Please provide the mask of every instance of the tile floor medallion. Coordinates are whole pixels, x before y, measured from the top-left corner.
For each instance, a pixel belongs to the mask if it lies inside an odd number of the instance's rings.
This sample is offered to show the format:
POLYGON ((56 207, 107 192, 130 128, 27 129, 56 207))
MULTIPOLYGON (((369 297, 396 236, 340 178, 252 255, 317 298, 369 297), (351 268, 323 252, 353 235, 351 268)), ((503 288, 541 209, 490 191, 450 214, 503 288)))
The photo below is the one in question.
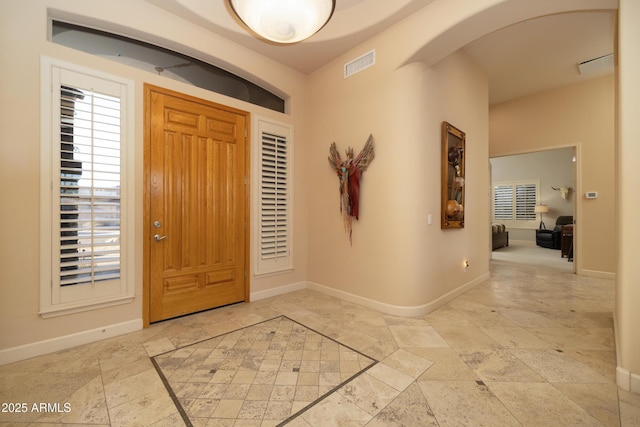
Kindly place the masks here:
POLYGON ((376 360, 338 342, 284 316, 280 316, 269 320, 152 357, 152 361, 163 381, 186 425, 285 425, 353 380, 376 364, 376 360))

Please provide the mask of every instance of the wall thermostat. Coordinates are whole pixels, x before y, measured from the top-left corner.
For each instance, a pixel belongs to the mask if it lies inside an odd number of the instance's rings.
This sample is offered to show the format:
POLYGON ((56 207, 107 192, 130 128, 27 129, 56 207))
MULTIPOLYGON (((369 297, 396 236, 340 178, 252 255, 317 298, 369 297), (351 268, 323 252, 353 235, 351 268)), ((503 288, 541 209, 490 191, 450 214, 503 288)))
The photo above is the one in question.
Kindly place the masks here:
POLYGON ((585 195, 586 198, 589 199, 596 199, 598 197, 598 193, 596 192, 586 192, 585 195))

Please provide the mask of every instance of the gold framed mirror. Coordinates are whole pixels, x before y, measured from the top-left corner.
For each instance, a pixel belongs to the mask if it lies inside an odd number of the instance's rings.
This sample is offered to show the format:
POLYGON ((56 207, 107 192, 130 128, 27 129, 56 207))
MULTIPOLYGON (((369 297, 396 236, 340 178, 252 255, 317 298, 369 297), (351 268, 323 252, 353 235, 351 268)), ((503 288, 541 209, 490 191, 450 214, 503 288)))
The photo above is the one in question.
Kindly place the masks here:
POLYGON ((447 229, 464 228, 465 188, 465 133, 460 130, 446 121, 442 123, 442 157, 441 224, 441 229, 447 229))

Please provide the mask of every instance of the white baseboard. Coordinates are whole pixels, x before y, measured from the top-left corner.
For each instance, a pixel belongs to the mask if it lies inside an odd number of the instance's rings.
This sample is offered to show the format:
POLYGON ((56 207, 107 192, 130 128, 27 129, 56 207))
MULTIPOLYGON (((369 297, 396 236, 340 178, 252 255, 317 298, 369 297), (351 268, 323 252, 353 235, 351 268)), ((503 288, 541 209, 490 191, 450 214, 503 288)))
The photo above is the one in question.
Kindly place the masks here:
POLYGON ((256 301, 280 295, 299 290, 307 288, 307 282, 300 282, 261 291, 251 292, 250 295, 250 301, 256 301))
POLYGON ((629 372, 629 371, 618 366, 616 369, 616 382, 617 386, 626 391, 636 393, 640 393, 640 374, 636 374, 629 372))
POLYGON ((589 277, 607 279, 615 280, 616 278, 616 274, 611 272, 606 272, 594 270, 581 269, 581 270, 576 273, 579 275, 589 277))
POLYGON ((140 330, 143 326, 142 318, 129 321, 105 326, 64 336, 49 339, 11 348, 0 350, 0 366, 18 361, 23 360, 93 342, 140 330))
MULTIPOLYGON (((424 315, 433 311, 489 278, 489 272, 477 278, 466 283, 429 303, 417 306, 402 306, 392 305, 312 282, 299 282, 261 291, 252 292, 250 296, 251 302, 307 288, 350 302, 386 313, 403 317, 415 317, 424 315)), ((24 345, 0 350, 0 365, 3 365, 86 344, 140 330, 144 327, 141 318, 130 321, 106 326, 24 345)), ((637 385, 640 389, 640 377, 637 385)))
POLYGON ((634 374, 625 369, 620 367, 621 363, 620 348, 619 346, 618 331, 616 316, 614 314, 613 319, 614 339, 616 352, 616 385, 623 390, 640 394, 640 374, 634 374))
POLYGON ((403 306, 393 305, 332 288, 327 286, 312 282, 308 282, 308 288, 352 303, 374 309, 387 314, 396 315, 402 317, 418 317, 429 313, 443 306, 458 296, 466 292, 470 289, 483 282, 489 278, 489 272, 467 283, 466 283, 429 303, 416 306, 403 306))

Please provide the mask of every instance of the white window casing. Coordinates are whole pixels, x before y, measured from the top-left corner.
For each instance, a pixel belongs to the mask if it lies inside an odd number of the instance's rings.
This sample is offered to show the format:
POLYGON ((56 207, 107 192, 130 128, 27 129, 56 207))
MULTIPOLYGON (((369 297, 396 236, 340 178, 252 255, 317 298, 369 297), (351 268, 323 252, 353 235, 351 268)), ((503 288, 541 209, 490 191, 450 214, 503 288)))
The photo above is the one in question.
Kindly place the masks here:
POLYGON ((45 318, 130 302, 134 296, 133 258, 134 254, 134 146, 133 117, 134 87, 132 81, 47 57, 41 57, 41 68, 41 245, 40 314, 45 318))
POLYGON ((264 119, 256 118, 257 137, 253 139, 257 141, 257 158, 256 197, 255 201, 256 211, 256 247, 254 259, 255 276, 285 272, 293 269, 292 240, 292 156, 293 149, 292 138, 292 128, 288 125, 274 122, 264 119))

